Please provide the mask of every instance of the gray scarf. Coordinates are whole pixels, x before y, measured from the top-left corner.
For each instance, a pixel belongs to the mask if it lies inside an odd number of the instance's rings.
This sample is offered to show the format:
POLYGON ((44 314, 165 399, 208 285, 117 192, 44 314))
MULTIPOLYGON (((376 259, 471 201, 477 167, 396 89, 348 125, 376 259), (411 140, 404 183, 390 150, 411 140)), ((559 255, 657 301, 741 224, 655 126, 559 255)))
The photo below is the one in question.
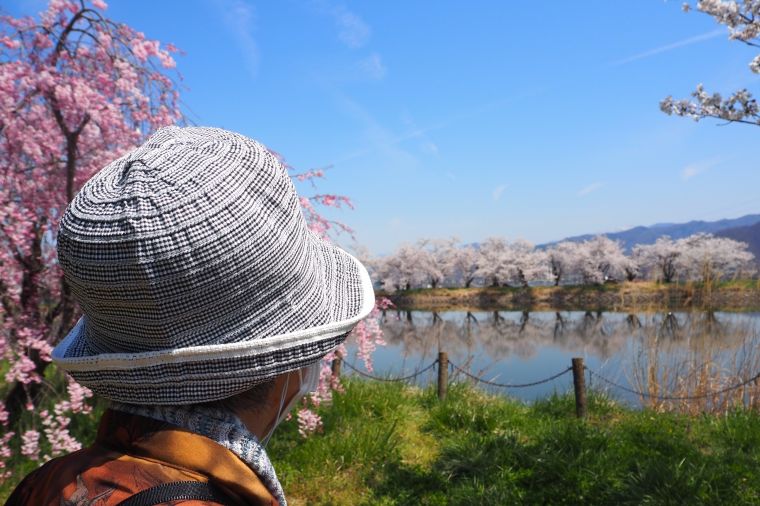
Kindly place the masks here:
POLYGON ((244 461, 255 472, 262 482, 282 506, 287 506, 283 490, 265 450, 256 436, 247 429, 237 416, 225 411, 195 405, 181 406, 166 406, 136 405, 113 402, 111 407, 115 410, 121 411, 158 420, 183 428, 211 439, 234 453, 244 461))

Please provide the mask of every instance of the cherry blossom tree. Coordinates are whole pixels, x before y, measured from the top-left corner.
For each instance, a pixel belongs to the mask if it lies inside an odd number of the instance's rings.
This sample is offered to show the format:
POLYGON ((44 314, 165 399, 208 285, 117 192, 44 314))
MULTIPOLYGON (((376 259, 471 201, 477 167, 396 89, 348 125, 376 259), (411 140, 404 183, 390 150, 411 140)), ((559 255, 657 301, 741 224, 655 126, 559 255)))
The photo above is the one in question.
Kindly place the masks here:
POLYGON ((509 250, 509 246, 506 240, 500 237, 489 237, 480 244, 479 253, 479 267, 475 274, 484 280, 484 284, 496 287, 506 283, 510 277, 512 265, 510 265, 511 255, 509 250))
POLYGON ((664 235, 653 244, 635 246, 631 255, 626 255, 620 242, 601 236, 582 242, 564 241, 544 250, 535 248, 527 241, 517 240, 511 243, 500 237, 491 237, 482 242, 477 249, 470 245, 458 247, 456 239, 425 239, 414 245, 405 244, 388 257, 372 258, 365 252, 365 261, 370 267, 373 278, 389 291, 405 290, 412 287, 431 286, 443 283, 453 286, 471 286, 475 279, 482 280, 485 286, 518 286, 527 287, 536 282, 552 280, 555 286, 577 283, 594 284, 624 280, 633 281, 641 276, 648 276, 664 282, 679 280, 707 281, 755 274, 753 255, 747 250, 747 244, 706 234, 698 234, 675 241, 664 235), (430 247, 437 244, 434 257, 430 247))
POLYGON ((555 286, 559 286, 563 281, 568 281, 570 277, 578 271, 581 259, 581 248, 579 243, 570 241, 563 241, 551 247, 547 251, 549 266, 555 286))
POLYGON ((633 249, 632 254, 634 258, 645 272, 651 274, 656 279, 668 283, 672 282, 676 278, 680 264, 680 259, 682 252, 677 243, 668 236, 664 236, 657 239, 654 244, 644 245, 636 245, 633 249))
MULTIPOLYGON (((51 0, 46 10, 36 17, 0 16, 0 234, 0 354, 8 366, 4 374, 6 401, 0 403, 0 478, 9 476, 5 464, 13 454, 10 443, 17 436, 21 455, 32 460, 45 459, 80 447, 68 431, 72 415, 89 413, 89 390, 62 376, 44 390, 52 346, 69 330, 79 313, 55 259, 55 239, 57 220, 82 183, 108 162, 140 144, 157 128, 182 120, 174 57, 178 49, 147 38, 143 33, 105 17, 106 4, 101 0, 51 0), (33 418, 34 428, 16 433, 17 423, 24 410, 33 418), (62 381, 64 392, 53 391, 62 381)), ((323 218, 318 206, 351 207, 351 201, 344 196, 316 193, 301 198, 301 204, 310 228, 326 240, 333 232, 350 231, 344 224, 323 218)), ((387 302, 381 300, 370 318, 358 324, 353 333, 366 363, 374 347, 383 342, 376 315, 387 302)), ((312 406, 329 399, 331 387, 340 387, 325 372, 329 363, 325 360, 319 390, 311 398, 312 406)), ((320 418, 305 406, 299 413, 299 427, 304 434, 319 428, 320 418)), ((307 184, 325 176, 323 168, 299 173, 288 166, 294 181, 307 184)))
MULTIPOLYGON (((692 94, 693 99, 674 99, 671 95, 660 102, 660 109, 667 114, 689 117, 697 121, 706 118, 713 118, 729 122, 743 123, 755 125, 760 125, 760 113, 755 97, 746 89, 737 90, 725 98, 719 93, 708 93, 703 85, 699 84, 692 94)), ((736 40, 752 47, 760 47, 760 0, 699 0, 696 4, 696 10, 713 17, 717 22, 728 27, 729 39, 736 40)), ((760 55, 756 55, 749 63, 750 71, 756 74, 760 73, 760 55)), ((693 8, 687 2, 683 9, 688 12, 693 8)))
POLYGON ((402 287, 402 283, 398 261, 394 255, 389 255, 385 257, 373 258, 370 264, 370 273, 374 281, 385 291, 390 293, 399 291, 402 287))
POLYGON ((55 262, 54 242, 56 221, 81 184, 106 163, 140 143, 149 132, 180 119, 176 82, 164 72, 176 66, 172 55, 177 49, 146 38, 143 34, 104 17, 105 3, 99 0, 93 2, 53 0, 38 19, 3 17, 0 21, 0 171, 3 177, 0 192, 0 299, 2 306, 0 321, 5 357, 14 364, 5 381, 14 385, 6 401, 12 422, 22 408, 35 400, 52 345, 72 326, 77 310, 72 295, 55 262))
POLYGON ((428 280, 429 272, 429 266, 423 269, 422 264, 428 262, 428 253, 417 245, 407 244, 402 244, 394 253, 373 261, 375 278, 385 290, 390 291, 408 290, 413 287, 420 286, 428 280))
POLYGON ((726 238, 716 237, 709 234, 696 234, 678 241, 678 246, 682 253, 681 258, 685 278, 694 281, 708 282, 722 280, 748 274, 753 271, 754 255, 748 251, 747 244, 726 238))
POLYGON ((668 237, 661 237, 653 245, 638 245, 634 248, 633 255, 641 264, 643 269, 656 279, 666 282, 671 282, 676 280, 711 281, 752 274, 754 270, 754 257, 748 250, 747 244, 729 239, 713 236, 709 234, 695 234, 688 237, 674 241, 668 237))
MULTIPOLYGON (((38 18, 0 16, 0 192, 0 353, 10 366, 4 377, 8 394, 5 403, 0 403, 0 423, 12 428, 23 410, 33 410, 39 403, 43 374, 50 361, 50 349, 69 329, 77 316, 77 307, 57 265, 55 255, 56 221, 81 184, 106 163, 139 144, 153 130, 181 119, 178 91, 172 73, 176 48, 149 39, 126 25, 114 23, 103 15, 106 5, 102 0, 78 1, 53 0, 38 18)), ((69 399, 56 401, 52 410, 38 412, 48 456, 78 448, 78 443, 67 433, 70 414, 88 412, 84 400, 91 395, 87 389, 69 381, 66 394, 69 399)), ((28 430, 21 435, 23 455, 39 455, 40 436, 28 430)), ((8 428, 1 440, 7 443, 14 435, 8 428)))
POLYGON ((469 288, 476 279, 476 274, 479 268, 480 254, 472 245, 467 245, 459 247, 452 241, 446 255, 448 264, 448 272, 450 272, 452 277, 458 277, 461 281, 464 287, 469 288))
POLYGON ((551 275, 549 263, 549 258, 546 252, 535 248, 530 242, 519 239, 509 245, 509 249, 511 257, 512 269, 510 278, 514 284, 517 284, 523 287, 528 287, 530 282, 535 281, 541 281, 549 279, 551 275))
POLYGON ((605 282, 622 278, 630 264, 630 259, 625 256, 621 243, 610 239, 605 236, 598 236, 580 244, 579 270, 583 281, 590 284, 601 284, 605 282))
POLYGON ((430 284, 431 288, 436 288, 445 280, 451 279, 450 265, 448 260, 450 253, 456 242, 455 238, 445 239, 421 239, 417 244, 417 260, 416 265, 420 272, 420 276, 425 277, 430 284))

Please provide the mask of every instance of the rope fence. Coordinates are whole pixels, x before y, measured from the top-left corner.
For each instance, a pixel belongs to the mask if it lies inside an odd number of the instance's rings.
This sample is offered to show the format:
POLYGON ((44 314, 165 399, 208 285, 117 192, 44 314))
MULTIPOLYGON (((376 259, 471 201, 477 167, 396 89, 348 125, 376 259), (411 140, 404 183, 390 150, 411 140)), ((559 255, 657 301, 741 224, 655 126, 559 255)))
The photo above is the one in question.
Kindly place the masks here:
POLYGON ((438 360, 436 360, 424 368, 413 373, 407 376, 399 377, 385 377, 375 376, 364 372, 347 362, 344 362, 344 365, 354 372, 366 378, 379 381, 394 382, 409 381, 407 380, 413 379, 433 368, 438 364, 438 360))
POLYGON ((586 367, 589 374, 590 378, 596 377, 603 382, 613 387, 631 394, 655 400, 666 401, 677 401, 700 400, 712 398, 738 389, 760 380, 760 373, 748 379, 727 387, 717 390, 689 396, 672 396, 652 394, 627 387, 604 376, 586 367))
POLYGON ((550 382, 568 373, 573 369, 569 367, 553 375, 543 379, 527 383, 511 384, 500 383, 484 379, 468 372, 465 370, 452 363, 451 364, 454 370, 476 381, 491 386, 512 389, 526 388, 550 382))
POLYGON ((373 380, 389 382, 400 382, 412 380, 438 366, 438 396, 441 400, 445 399, 449 380, 449 368, 456 374, 460 374, 476 382, 497 388, 514 389, 527 388, 551 382, 571 372, 573 376, 573 385, 576 403, 576 415, 580 418, 586 417, 586 390, 585 377, 588 372, 589 382, 596 379, 616 389, 639 397, 663 401, 687 401, 707 399, 722 395, 760 381, 760 372, 752 377, 727 387, 712 391, 693 395, 681 396, 659 395, 641 391, 622 384, 603 375, 583 365, 583 358, 572 358, 572 365, 548 377, 530 382, 522 383, 502 383, 485 379, 449 361, 446 352, 439 352, 439 357, 431 363, 409 375, 398 377, 386 377, 376 376, 360 370, 355 366, 338 358, 333 361, 332 368, 333 376, 339 376, 342 363, 353 372, 363 377, 373 380))

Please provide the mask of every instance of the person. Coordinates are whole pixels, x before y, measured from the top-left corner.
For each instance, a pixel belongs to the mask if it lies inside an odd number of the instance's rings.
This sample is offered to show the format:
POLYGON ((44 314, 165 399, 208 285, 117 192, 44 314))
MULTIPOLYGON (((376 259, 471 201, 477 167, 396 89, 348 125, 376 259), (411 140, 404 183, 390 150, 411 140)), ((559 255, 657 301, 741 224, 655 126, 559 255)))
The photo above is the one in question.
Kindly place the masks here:
POLYGON ((57 242, 58 257, 66 282, 82 308, 83 316, 53 352, 53 361, 77 381, 112 402, 103 415, 93 446, 50 461, 24 479, 9 498, 8 505, 260 504, 285 505, 287 500, 264 447, 291 407, 318 384, 321 358, 343 342, 353 327, 371 311, 375 299, 367 271, 356 258, 312 233, 301 211, 299 198, 284 166, 262 144, 239 134, 214 128, 170 126, 159 130, 141 146, 106 166, 83 185, 61 218, 57 242))

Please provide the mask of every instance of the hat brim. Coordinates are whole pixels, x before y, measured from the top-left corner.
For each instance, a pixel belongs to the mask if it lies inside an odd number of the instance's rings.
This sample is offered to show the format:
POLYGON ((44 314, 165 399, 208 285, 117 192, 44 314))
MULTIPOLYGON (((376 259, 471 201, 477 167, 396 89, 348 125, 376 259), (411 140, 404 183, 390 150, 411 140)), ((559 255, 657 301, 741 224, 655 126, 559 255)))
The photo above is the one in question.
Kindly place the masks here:
POLYGON ((229 397, 284 373, 304 367, 318 360, 342 343, 353 328, 372 311, 374 304, 374 292, 371 280, 365 268, 356 258, 330 243, 314 238, 320 243, 317 249, 320 253, 328 292, 335 294, 331 309, 337 319, 326 324, 269 337, 228 343, 133 353, 93 353, 87 342, 88 319, 84 315, 52 353, 52 360, 79 382, 103 397, 122 402, 146 404, 186 404, 211 401, 229 397))

